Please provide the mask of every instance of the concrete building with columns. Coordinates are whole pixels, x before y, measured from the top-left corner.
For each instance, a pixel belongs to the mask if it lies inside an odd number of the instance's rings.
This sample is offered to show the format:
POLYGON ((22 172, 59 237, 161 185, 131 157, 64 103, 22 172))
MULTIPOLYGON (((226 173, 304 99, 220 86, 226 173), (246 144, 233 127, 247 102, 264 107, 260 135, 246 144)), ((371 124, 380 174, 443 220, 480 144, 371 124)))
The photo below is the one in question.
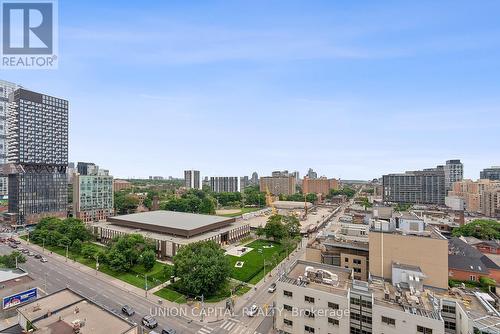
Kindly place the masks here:
POLYGON ((175 256, 178 249, 184 245, 200 241, 207 241, 212 240, 221 245, 234 243, 246 237, 250 234, 250 225, 244 221, 238 222, 234 218, 188 213, 159 210, 157 211, 145 212, 119 216, 109 217, 106 222, 100 222, 91 225, 91 230, 99 242, 107 243, 117 236, 131 234, 141 234, 147 239, 153 241, 156 245, 157 256, 161 259, 169 259, 175 256))

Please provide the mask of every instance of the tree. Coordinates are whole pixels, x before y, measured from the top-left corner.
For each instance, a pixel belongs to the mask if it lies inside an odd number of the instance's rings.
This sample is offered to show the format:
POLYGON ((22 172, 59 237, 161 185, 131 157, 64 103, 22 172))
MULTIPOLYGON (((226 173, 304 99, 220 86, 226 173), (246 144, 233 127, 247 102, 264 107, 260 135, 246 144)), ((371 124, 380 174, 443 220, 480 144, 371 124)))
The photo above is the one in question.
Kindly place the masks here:
POLYGON ((106 260, 109 265, 110 268, 114 271, 120 272, 124 272, 128 271, 131 267, 130 263, 125 256, 115 249, 108 252, 106 256, 106 260))
POLYGON ((94 258, 95 253, 96 255, 97 248, 95 245, 89 244, 83 244, 81 248, 81 252, 80 252, 82 256, 89 259, 94 258))
POLYGON ((215 214, 215 204, 213 199, 208 197, 204 198, 203 198, 200 206, 199 213, 206 214, 215 214))
POLYGON ((162 274, 164 278, 170 278, 172 276, 174 271, 173 266, 169 265, 164 265, 162 269, 162 274))
POLYGON ((318 197, 317 194, 313 193, 308 193, 306 196, 306 201, 312 203, 316 203, 318 201, 318 197))
POLYGON ((260 226, 258 227, 257 228, 255 234, 259 237, 261 237, 265 235, 265 231, 264 227, 260 226))
POLYGON ((225 285, 231 271, 229 260, 224 254, 224 252, 218 244, 213 241, 201 241, 181 247, 174 257, 174 274, 181 279, 180 289, 185 293, 191 296, 198 296, 202 294, 208 296, 215 294, 221 287, 225 285))
POLYGON ((283 224, 282 223, 282 216, 280 215, 272 215, 274 216, 270 216, 264 228, 264 232, 266 236, 266 238, 271 238, 275 241, 278 241, 282 239, 286 234, 285 228, 283 224))
POLYGON ((266 201, 265 194, 261 192, 260 191, 258 186, 251 186, 244 189, 243 198, 243 200, 246 205, 251 205, 260 207, 266 204, 266 201))
POLYGON ((282 218, 282 220, 284 224, 285 233, 286 237, 293 238, 300 236, 300 232, 301 228, 300 222, 298 218, 294 216, 286 216, 282 218))
POLYGON ((286 252, 287 252, 287 256, 289 259, 290 252, 294 249, 296 244, 295 240, 289 237, 287 237, 282 240, 281 239, 281 244, 286 252))
POLYGON ((355 196, 356 192, 357 191, 349 187, 344 186, 343 188, 339 189, 331 189, 329 193, 326 197, 329 199, 330 199, 335 196, 340 195, 344 195, 348 198, 352 198, 355 196))
POLYGON ((500 222, 495 220, 478 219, 466 224, 452 230, 452 235, 458 237, 458 236, 473 237, 484 240, 496 240, 500 239, 500 222))
POLYGON ((71 251, 77 254, 80 254, 82 249, 82 241, 81 243, 80 239, 76 239, 72 244, 71 247, 71 251))
POLYGON ((116 192, 114 198, 114 202, 115 210, 120 214, 127 214, 132 212, 136 210, 137 207, 140 203, 140 199, 136 196, 132 194, 128 194, 124 192, 116 192))
POLYGON ((144 269, 148 272, 153 268, 156 262, 156 256, 153 250, 147 249, 149 250, 145 250, 141 255, 141 262, 144 267, 144 269))
POLYGON ((363 207, 364 207, 365 211, 369 208, 373 207, 373 205, 369 200, 367 197, 359 197, 357 200, 360 202, 363 207))
POLYGON ((18 251, 14 251, 7 255, 4 255, 0 256, 0 264, 5 267, 8 268, 15 268, 16 266, 16 257, 17 259, 17 263, 25 263, 26 261, 26 257, 19 252, 18 251))

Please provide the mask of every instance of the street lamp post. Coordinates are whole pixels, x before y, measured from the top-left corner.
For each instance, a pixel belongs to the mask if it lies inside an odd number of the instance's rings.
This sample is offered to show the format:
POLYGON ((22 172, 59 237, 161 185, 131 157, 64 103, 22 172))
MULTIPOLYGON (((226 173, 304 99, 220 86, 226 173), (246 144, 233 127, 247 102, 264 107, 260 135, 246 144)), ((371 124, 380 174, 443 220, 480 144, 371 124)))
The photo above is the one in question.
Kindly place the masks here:
POLYGON ((148 288, 147 275, 147 274, 146 272, 145 277, 145 295, 147 299, 148 288))
POLYGON ((264 284, 266 281, 266 274, 265 265, 266 263, 262 248, 259 248, 258 251, 262 256, 263 260, 264 274, 264 284))
POLYGON ((44 253, 45 247, 44 248, 45 241, 45 237, 42 241, 42 253, 44 253))

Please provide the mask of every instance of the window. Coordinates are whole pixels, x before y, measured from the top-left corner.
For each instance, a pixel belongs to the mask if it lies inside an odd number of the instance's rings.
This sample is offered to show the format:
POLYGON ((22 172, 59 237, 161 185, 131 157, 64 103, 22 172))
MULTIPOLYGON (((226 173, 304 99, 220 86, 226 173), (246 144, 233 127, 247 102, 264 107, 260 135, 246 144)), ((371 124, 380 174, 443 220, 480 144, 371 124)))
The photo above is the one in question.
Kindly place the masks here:
POLYGON ((356 273, 361 273, 361 268, 353 268, 353 271, 356 273))
POLYGON ((372 308, 372 303, 371 301, 361 300, 361 306, 364 307, 368 308, 372 308))
POLYGON ((360 300, 357 298, 351 297, 350 301, 352 305, 353 304, 356 305, 360 305, 360 300))
POLYGON ((284 290, 283 292, 284 296, 288 297, 292 297, 293 295, 293 293, 289 291, 284 290))
POLYGON ((361 260, 359 259, 355 259, 354 258, 353 263, 356 264, 360 265, 361 264, 361 260))
POLYGON ((328 323, 335 326, 339 326, 339 320, 332 318, 328 318, 328 323))
POLYGON ((456 326, 455 322, 453 322, 445 320, 444 323, 445 330, 446 329, 452 330, 454 331, 456 330, 456 326))
POLYGON ((337 310, 339 309, 339 305, 335 303, 331 302, 328 302, 328 308, 332 309, 337 310))
POLYGON ((420 333, 428 334, 432 334, 432 329, 431 329, 421 326, 418 325, 417 328, 417 332, 420 333))
POLYGON ((382 316, 381 319, 382 323, 384 323, 391 326, 395 326, 395 319, 393 319, 388 317, 382 316))
POLYGON ((283 320, 284 324, 284 325, 289 326, 293 326, 293 321, 286 319, 283 320))
POLYGON ((315 301, 315 299, 313 297, 305 296, 305 301, 309 303, 314 303, 315 301))
POLYGON ((349 262, 349 260, 346 256, 345 261, 345 262, 349 262))
POLYGON ((447 305, 443 305, 442 310, 442 312, 446 313, 455 314, 456 312, 456 310, 455 306, 447 305))
POLYGON ((476 276, 474 275, 470 275, 470 281, 476 281, 476 276))
POLYGON ((292 306, 284 304, 283 306, 284 310, 288 311, 292 311, 292 306))
POLYGON ((304 328, 306 333, 314 333, 315 331, 316 330, 312 327, 306 325, 304 328))

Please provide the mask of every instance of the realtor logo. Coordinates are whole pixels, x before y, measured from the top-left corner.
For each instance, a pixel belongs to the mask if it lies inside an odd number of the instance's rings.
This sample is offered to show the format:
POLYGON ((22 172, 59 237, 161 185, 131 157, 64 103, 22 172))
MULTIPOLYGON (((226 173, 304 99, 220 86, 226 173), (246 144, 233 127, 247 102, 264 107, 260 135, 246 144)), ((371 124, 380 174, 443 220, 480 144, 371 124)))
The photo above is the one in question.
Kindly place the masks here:
POLYGON ((2 43, 2 68, 53 68, 57 67, 57 45, 56 24, 57 20, 56 3, 53 1, 26 1, 4 0, 1 2, 2 34, 1 32, 2 43))

